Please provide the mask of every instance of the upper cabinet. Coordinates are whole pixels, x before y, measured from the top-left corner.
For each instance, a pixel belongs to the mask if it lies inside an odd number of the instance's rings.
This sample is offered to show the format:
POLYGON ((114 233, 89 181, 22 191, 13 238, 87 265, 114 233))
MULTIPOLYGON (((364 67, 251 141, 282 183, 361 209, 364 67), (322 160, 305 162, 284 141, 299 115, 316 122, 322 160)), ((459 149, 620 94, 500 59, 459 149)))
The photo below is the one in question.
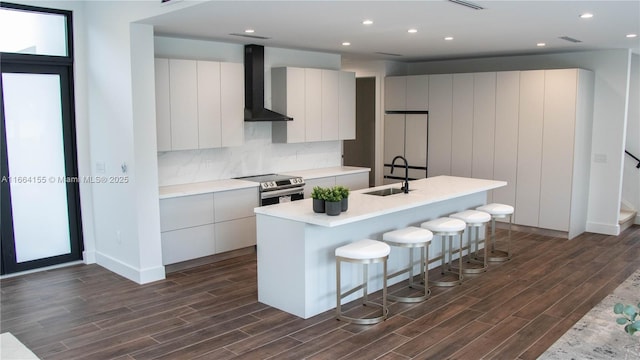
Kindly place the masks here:
POLYGON ((297 143, 304 142, 355 139, 355 73, 331 70, 288 67, 272 68, 272 110, 285 114, 293 118, 293 121, 279 122, 272 122, 272 137, 274 142, 283 143, 297 143))
POLYGON ((428 75, 414 75, 412 76, 391 76, 385 78, 385 111, 427 111, 429 100, 429 79, 428 75))
POLYGON ((244 107, 243 64, 190 60, 157 58, 155 63, 157 136, 158 151, 185 150, 210 148, 242 145, 244 138, 244 107))

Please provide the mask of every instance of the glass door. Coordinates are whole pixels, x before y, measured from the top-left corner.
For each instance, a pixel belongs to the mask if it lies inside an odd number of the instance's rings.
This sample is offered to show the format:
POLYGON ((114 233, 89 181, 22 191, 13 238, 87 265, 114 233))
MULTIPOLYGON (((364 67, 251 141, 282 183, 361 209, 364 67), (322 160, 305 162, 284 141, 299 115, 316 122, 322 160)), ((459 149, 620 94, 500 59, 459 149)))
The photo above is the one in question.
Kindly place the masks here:
POLYGON ((2 168, 0 180, 1 197, 2 253, 2 273, 9 273, 81 259, 81 237, 77 173, 76 169, 69 75, 67 67, 20 64, 5 64, 2 68, 2 75, 0 80, 2 103, 2 168))

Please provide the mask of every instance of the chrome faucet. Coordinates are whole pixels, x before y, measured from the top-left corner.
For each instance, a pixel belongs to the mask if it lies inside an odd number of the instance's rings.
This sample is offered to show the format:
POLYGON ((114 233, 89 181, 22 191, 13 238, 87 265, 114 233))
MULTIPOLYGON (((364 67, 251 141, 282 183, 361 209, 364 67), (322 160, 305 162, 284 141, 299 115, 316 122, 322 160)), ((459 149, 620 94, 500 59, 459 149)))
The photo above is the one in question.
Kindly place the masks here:
POLYGON ((397 159, 401 159, 404 161, 405 167, 405 178, 403 186, 400 188, 405 191, 404 192, 406 195, 409 191, 409 187, 408 168, 408 163, 406 159, 402 156, 395 156, 393 160, 391 165, 391 169, 390 173, 393 174, 394 166, 395 166, 395 162, 397 159))

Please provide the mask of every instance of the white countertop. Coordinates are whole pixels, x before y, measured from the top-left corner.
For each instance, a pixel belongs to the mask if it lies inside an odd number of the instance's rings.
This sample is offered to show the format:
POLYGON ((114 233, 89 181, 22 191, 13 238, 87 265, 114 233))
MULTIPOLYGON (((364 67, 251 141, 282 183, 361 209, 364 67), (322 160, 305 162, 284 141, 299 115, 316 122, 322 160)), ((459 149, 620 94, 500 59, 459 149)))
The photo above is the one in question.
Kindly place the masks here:
MULTIPOLYGON (((232 190, 255 187, 256 188, 260 185, 256 182, 237 179, 223 179, 210 181, 176 185, 162 186, 159 189, 159 198, 162 199, 216 192, 232 190)), ((295 171, 279 172, 279 174, 300 176, 304 179, 310 179, 364 172, 370 172, 369 168, 343 166, 295 171)))
POLYGON ((159 189, 159 198, 163 199, 208 193, 232 190, 255 187, 257 189, 260 183, 237 179, 225 179, 223 180, 219 180, 203 182, 165 186, 161 186, 159 189))
POLYGON ((325 214, 314 213, 312 209, 312 199, 306 199, 292 202, 260 207, 253 209, 256 214, 266 215, 328 227, 333 227, 355 222, 387 214, 430 204, 501 187, 508 184, 503 181, 499 181, 448 176, 439 176, 430 178, 410 181, 409 194, 398 194, 387 196, 368 195, 363 193, 374 190, 394 187, 399 188, 400 184, 382 186, 354 191, 350 193, 348 210, 337 216, 329 216, 325 214))

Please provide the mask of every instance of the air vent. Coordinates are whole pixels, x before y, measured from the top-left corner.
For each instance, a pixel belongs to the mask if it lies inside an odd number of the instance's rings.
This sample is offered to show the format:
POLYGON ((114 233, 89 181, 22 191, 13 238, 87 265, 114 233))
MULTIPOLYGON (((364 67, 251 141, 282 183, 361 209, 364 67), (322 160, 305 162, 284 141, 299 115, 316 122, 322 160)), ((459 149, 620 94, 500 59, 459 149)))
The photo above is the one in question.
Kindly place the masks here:
POLYGON ((403 55, 393 53, 379 52, 374 53, 377 54, 389 56, 401 57, 403 55))
POLYGON ((558 38, 560 39, 574 43, 580 43, 583 41, 567 36, 562 36, 558 38))
POLYGON ((231 33, 228 35, 244 37, 249 38, 256 39, 267 40, 271 38, 262 36, 245 34, 236 33, 231 33))
POLYGON ((476 10, 480 10, 484 9, 484 8, 478 5, 467 1, 457 0, 447 0, 450 2, 463 6, 476 10))

